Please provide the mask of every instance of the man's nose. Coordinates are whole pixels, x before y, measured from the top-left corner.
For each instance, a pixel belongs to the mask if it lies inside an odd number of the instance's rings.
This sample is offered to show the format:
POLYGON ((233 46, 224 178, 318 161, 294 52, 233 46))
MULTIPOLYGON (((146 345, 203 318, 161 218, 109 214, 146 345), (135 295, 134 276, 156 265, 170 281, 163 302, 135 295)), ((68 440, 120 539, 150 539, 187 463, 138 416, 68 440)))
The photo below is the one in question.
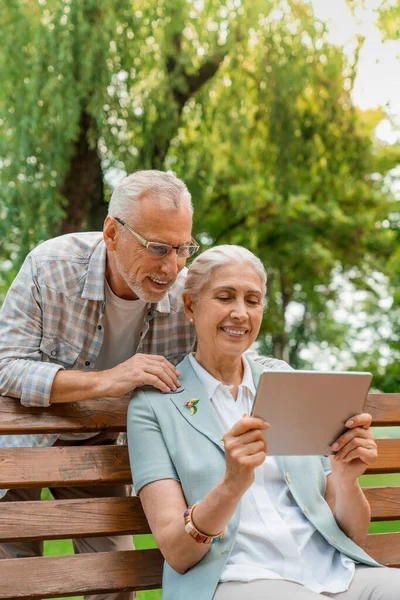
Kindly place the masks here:
POLYGON ((171 275, 176 276, 181 269, 179 265, 180 262, 178 258, 176 249, 172 248, 168 255, 164 257, 162 262, 161 269, 162 272, 171 275))

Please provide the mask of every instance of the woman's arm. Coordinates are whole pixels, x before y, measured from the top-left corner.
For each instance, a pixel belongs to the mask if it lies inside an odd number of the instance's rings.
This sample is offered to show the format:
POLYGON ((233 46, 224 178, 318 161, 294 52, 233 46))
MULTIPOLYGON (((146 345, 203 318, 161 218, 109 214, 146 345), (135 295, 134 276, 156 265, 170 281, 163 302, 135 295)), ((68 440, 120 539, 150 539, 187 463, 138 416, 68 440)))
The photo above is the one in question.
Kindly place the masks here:
MULTIPOLYGON (((225 476, 195 507, 192 514, 193 523, 200 532, 211 536, 216 535, 226 527, 236 509, 242 495, 254 480, 254 468, 265 460, 266 452, 266 443, 262 432, 267 426, 263 420, 258 418, 243 418, 234 425, 224 438, 227 466, 225 476)), ((210 545, 196 542, 185 530, 184 515, 187 505, 180 483, 172 479, 163 479, 145 485, 140 491, 141 501, 155 539, 166 560, 173 569, 182 574, 199 562, 210 549, 210 545)))
POLYGON ((377 457, 377 447, 372 434, 369 430, 372 418, 369 414, 363 413, 353 417, 345 424, 349 429, 331 446, 335 453, 331 458, 331 473, 328 477, 325 498, 331 509, 340 528, 356 543, 362 547, 365 543, 371 516, 370 507, 358 482, 358 478, 377 457))

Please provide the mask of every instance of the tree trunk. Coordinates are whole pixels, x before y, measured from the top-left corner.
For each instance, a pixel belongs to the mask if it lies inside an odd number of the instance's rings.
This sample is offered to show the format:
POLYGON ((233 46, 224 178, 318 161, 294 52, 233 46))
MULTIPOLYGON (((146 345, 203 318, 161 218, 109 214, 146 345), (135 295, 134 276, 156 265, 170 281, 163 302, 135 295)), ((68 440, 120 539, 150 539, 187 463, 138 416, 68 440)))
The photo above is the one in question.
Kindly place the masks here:
POLYGON ((61 191, 67 202, 65 210, 66 214, 61 226, 61 233, 67 233, 79 231, 101 230, 107 211, 107 206, 104 200, 104 187, 101 163, 96 146, 92 147, 89 141, 89 134, 96 130, 93 117, 84 111, 81 116, 79 137, 76 142, 72 158, 61 191))

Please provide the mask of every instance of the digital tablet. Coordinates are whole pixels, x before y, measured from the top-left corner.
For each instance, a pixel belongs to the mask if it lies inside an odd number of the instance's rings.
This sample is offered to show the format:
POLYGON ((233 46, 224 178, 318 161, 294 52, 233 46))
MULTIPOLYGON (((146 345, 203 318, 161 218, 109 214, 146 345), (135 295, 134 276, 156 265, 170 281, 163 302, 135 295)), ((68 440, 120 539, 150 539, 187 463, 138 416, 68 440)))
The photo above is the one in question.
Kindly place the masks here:
POLYGON ((330 446, 346 429, 344 424, 350 417, 362 412, 372 377, 368 372, 329 372, 277 370, 263 372, 260 379, 252 412, 253 416, 261 417, 272 425, 264 433, 266 437, 269 455, 327 455, 332 453, 330 446))

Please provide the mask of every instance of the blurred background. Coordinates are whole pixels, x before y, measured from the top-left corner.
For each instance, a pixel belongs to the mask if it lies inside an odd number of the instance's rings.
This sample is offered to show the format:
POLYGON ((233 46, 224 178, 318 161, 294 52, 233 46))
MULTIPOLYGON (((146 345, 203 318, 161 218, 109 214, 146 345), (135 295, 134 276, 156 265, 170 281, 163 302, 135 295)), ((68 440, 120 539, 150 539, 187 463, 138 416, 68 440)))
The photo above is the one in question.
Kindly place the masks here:
MULTIPOLYGON (((0 0, 1 51, 0 56, 0 303, 28 250, 46 238, 73 231, 100 230, 113 187, 128 173, 145 167, 173 171, 187 183, 195 204, 194 234, 204 249, 213 244, 228 243, 243 244, 261 257, 269 274, 268 305, 258 343, 261 351, 289 361, 294 368, 364 369, 373 372, 375 389, 400 393, 400 0, 59 0, 0 0)), ((159 598, 158 591, 140 595, 142 599, 159 598)), ((56 549, 53 542, 49 552, 65 551, 65 541, 56 549)))
POLYGON ((0 0, 0 24, 3 42, 0 57, 0 302, 27 252, 42 239, 72 231, 101 229, 112 189, 124 175, 142 167, 172 170, 187 183, 195 202, 194 233, 204 249, 212 244, 235 243, 247 246, 262 258, 269 274, 268 305, 259 342, 261 351, 289 361, 296 368, 370 369, 374 375, 374 386, 384 391, 400 390, 400 249, 398 244, 400 215, 400 0, 117 0, 0 0))

